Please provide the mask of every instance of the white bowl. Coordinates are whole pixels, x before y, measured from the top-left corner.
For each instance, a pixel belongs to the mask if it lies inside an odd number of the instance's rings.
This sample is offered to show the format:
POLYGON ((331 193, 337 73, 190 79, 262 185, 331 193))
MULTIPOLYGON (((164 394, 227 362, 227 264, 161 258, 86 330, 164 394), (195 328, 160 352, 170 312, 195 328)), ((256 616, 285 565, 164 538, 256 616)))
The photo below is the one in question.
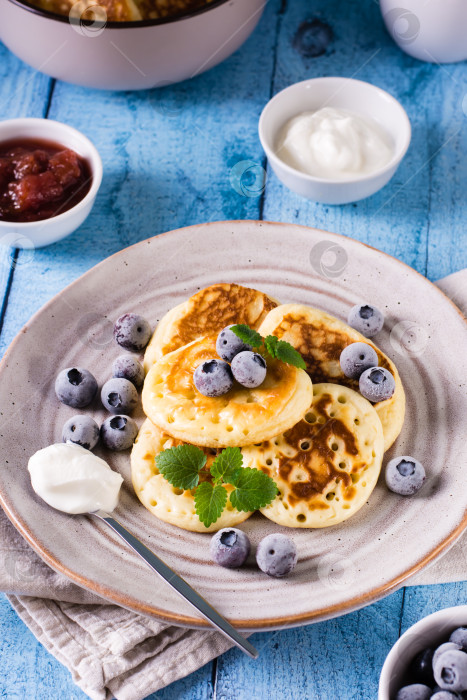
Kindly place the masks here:
POLYGON ((387 657, 383 666, 380 678, 378 700, 394 700, 397 692, 408 680, 405 675, 408 665, 417 653, 430 646, 436 646, 447 640, 456 627, 467 626, 467 604, 444 609, 427 616, 408 629, 398 640, 392 648, 387 657))
POLYGON ((408 54, 420 60, 435 63, 447 63, 463 61, 467 59, 467 3, 463 0, 444 0, 440 2, 420 2, 420 0, 406 0, 402 3, 398 0, 380 0, 381 13, 389 33, 398 46, 408 54))
POLYGON ((124 22, 96 20, 91 26, 79 18, 60 15, 39 8, 27 0, 0 0, 0 38, 13 53, 34 68, 55 78, 86 87, 114 90, 136 90, 163 86, 196 76, 223 61, 243 44, 255 28, 262 14, 266 0, 214 0, 208 5, 180 16, 164 19, 124 22))
POLYGON ((261 142, 273 171, 285 186, 302 196, 326 204, 344 204, 366 198, 381 189, 391 179, 410 145, 411 133, 411 125, 405 111, 398 101, 385 91, 371 84, 357 80, 337 77, 325 77, 312 79, 294 84, 283 90, 273 97, 264 108, 259 121, 259 134, 261 142), (313 176, 294 169, 282 161, 275 153, 276 142, 280 130, 289 119, 305 111, 316 111, 325 106, 348 110, 374 120, 388 133, 393 142, 394 154, 389 163, 373 173, 347 179, 333 180, 313 176))
POLYGON ((90 213, 102 181, 103 168, 101 159, 97 150, 90 140, 82 133, 70 126, 53 120, 34 118, 20 118, 0 122, 0 142, 12 139, 31 138, 55 142, 73 150, 89 163, 92 176, 92 181, 90 189, 83 199, 70 209, 56 216, 41 221, 20 223, 4 221, 0 221, 0 244, 20 248, 36 248, 45 246, 60 240, 75 231, 84 221, 90 213))

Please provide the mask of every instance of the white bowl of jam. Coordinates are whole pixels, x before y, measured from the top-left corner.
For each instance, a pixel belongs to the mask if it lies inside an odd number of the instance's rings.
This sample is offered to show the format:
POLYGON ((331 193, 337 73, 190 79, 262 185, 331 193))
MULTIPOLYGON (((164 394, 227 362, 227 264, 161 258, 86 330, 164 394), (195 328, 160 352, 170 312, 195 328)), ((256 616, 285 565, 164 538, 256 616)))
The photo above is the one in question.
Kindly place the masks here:
POLYGON ((101 184, 103 171, 101 159, 96 148, 84 134, 65 124, 47 119, 23 118, 0 122, 0 245, 21 248, 33 248, 42 247, 58 241, 75 231, 84 221, 91 211, 101 184))

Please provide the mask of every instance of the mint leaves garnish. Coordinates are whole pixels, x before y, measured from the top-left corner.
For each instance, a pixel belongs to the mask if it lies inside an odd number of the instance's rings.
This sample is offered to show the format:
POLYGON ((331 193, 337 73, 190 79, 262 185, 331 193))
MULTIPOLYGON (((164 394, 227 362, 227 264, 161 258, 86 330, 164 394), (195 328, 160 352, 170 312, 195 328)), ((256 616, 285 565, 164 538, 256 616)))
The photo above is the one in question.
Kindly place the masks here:
POLYGON ((239 447, 229 447, 219 453, 211 465, 210 472, 213 482, 207 481, 199 483, 200 473, 205 467, 207 459, 205 453, 198 447, 191 445, 181 445, 163 451, 156 456, 156 465, 163 477, 174 487, 186 490, 195 488, 195 510, 201 522, 207 527, 216 522, 226 507, 229 495, 225 485, 230 484, 234 489, 230 494, 230 504, 238 510, 249 512, 263 507, 272 502, 278 493, 277 486, 271 477, 259 470, 243 467, 243 456, 239 447))
POLYGON ((252 329, 247 325, 243 324, 239 324, 232 326, 230 330, 246 344, 251 346, 253 348, 260 348, 263 344, 263 339, 261 335, 256 331, 252 329))
POLYGON ((156 464, 159 471, 170 484, 177 488, 187 490, 195 488, 199 482, 199 473, 206 463, 207 459, 203 451, 192 445, 184 444, 161 452, 156 457, 156 464))
POLYGON ((249 511, 258 509, 263 507, 270 503, 275 498, 278 493, 277 487, 274 481, 266 474, 262 471, 250 468, 243 468, 235 482, 236 489, 230 494, 230 500, 233 507, 240 511, 249 511))
POLYGON ((276 336, 270 335, 268 335, 264 340, 264 344, 267 352, 273 357, 276 357, 276 349, 279 342, 279 340, 276 336))
POLYGON ((230 447, 223 450, 216 458, 211 466, 210 472, 212 477, 216 481, 234 484, 242 468, 243 459, 241 451, 239 448, 230 447))
POLYGON ((306 363, 300 354, 292 345, 285 341, 279 339, 273 335, 269 335, 264 338, 256 331, 243 324, 238 324, 231 327, 231 331, 245 343, 256 349, 264 347, 265 350, 270 356, 300 369, 306 369, 306 363))
POLYGON ((224 486, 218 484, 213 486, 211 482, 203 482, 197 487, 195 495, 195 509, 201 522, 207 527, 216 522, 221 515, 227 503, 228 493, 224 486))
MULTIPOLYGON (((274 346, 274 357, 282 361, 287 364, 289 364, 301 369, 306 369, 306 364, 300 353, 290 344, 280 339, 274 346)), ((270 339, 275 336, 269 336, 270 339)))

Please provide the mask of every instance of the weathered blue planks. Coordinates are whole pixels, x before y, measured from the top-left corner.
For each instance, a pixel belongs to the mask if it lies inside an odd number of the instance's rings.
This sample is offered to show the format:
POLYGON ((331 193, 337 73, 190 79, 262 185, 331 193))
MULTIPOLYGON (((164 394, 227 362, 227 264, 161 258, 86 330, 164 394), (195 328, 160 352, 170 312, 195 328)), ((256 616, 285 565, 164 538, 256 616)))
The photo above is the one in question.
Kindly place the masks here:
MULTIPOLYGON (((44 76, 40 75, 16 59, 4 46, 0 44, 0 116, 2 120, 20 117, 45 117, 47 110, 51 87, 53 82, 44 76)), ((8 293, 16 263, 17 254, 14 250, 2 244, 0 248, 0 330, 2 326, 8 293)), ((0 232, 0 239, 5 238, 10 242, 10 238, 7 233, 0 232)))
POLYGON ((463 582, 442 585, 413 587, 406 588, 404 602, 401 619, 401 633, 405 632, 409 627, 423 617, 444 608, 460 605, 465 605, 467 601, 467 584, 463 582))
MULTIPOLYGON (((442 66, 423 64, 403 54, 390 40, 382 24, 377 2, 343 3, 336 0, 270 0, 264 17, 252 39, 226 63, 190 82, 153 92, 119 94, 92 92, 57 83, 49 105, 50 80, 27 69, 0 46, 0 117, 48 115, 76 126, 93 138, 103 157, 106 177, 95 210, 79 232, 62 242, 31 255, 20 253, 12 278, 7 252, 0 252, 0 305, 12 280, 0 343, 0 355, 34 310, 89 267, 124 246, 166 230, 202 221, 236 218, 263 218, 307 224, 350 235, 394 255, 434 280, 467 265, 465 184, 466 180, 467 78, 465 64, 442 66), (407 110, 413 126, 413 143, 395 178, 380 194, 354 205, 323 207, 299 198, 286 190, 269 170, 262 197, 264 157, 257 137, 257 118, 269 96, 293 82, 318 75, 344 75, 374 82, 398 98, 407 110)), ((258 700, 266 696, 274 700, 373 700, 376 696, 379 670, 397 635, 424 615, 443 607, 463 603, 467 596, 467 582, 445 586, 407 588, 370 607, 336 620, 296 630, 254 635, 263 655, 255 664, 235 651, 153 696, 159 700, 258 700)), ((69 674, 38 645, 4 600, 0 600, 0 697, 16 700, 31 697, 40 700, 62 697, 79 700, 85 696, 72 684, 69 674)))
POLYGON ((431 149, 427 139, 430 121, 439 119, 434 104, 428 115, 426 109, 420 109, 420 103, 432 82, 438 80, 435 71, 401 53, 389 38, 383 26, 377 3, 366 2, 364 10, 361 3, 348 3, 344 5, 336 1, 319 0, 311 5, 304 2, 289 2, 283 17, 277 52, 277 67, 274 79, 274 93, 297 81, 319 76, 336 75, 371 81, 399 98, 406 109, 414 126, 413 142, 408 154, 392 181, 379 193, 364 201, 343 206, 323 206, 303 199, 288 191, 268 169, 270 175, 265 197, 264 218, 296 222, 343 233, 368 243, 400 258, 423 273, 426 269, 426 257, 429 193, 429 171, 422 167, 431 149), (325 50, 318 57, 309 57, 310 49, 325 50), (316 39, 317 30, 312 21, 321 23, 321 31, 316 39), (333 35, 326 47, 326 27, 333 35))
POLYGON ((0 676, 0 697, 9 700, 24 700, 28 698, 36 700, 57 700, 60 696, 67 700, 84 700, 87 696, 72 683, 70 673, 41 646, 27 628, 19 619, 4 596, 0 596, 0 654, 2 669, 0 676))
POLYGON ((80 129, 94 141, 103 158, 105 174, 102 188, 92 214, 78 232, 61 242, 35 253, 33 260, 18 268, 11 288, 11 299, 0 341, 1 355, 19 327, 26 322, 33 312, 67 284, 105 257, 131 244, 166 230, 204 221, 245 218, 259 218, 260 197, 240 195, 232 186, 230 176, 232 168, 241 161, 261 162, 262 154, 256 135, 256 125, 262 106, 269 97, 274 55, 275 18, 279 4, 277 0, 271 0, 257 32, 241 50, 222 66, 187 83, 157 91, 120 94, 87 91, 62 84, 56 85, 49 113, 50 118, 66 122, 80 129))
POLYGON ((261 652, 260 661, 255 663, 233 650, 224 655, 218 662, 216 698, 224 700, 247 700, 265 697, 284 700, 297 700, 301 698, 327 700, 334 698, 358 700, 373 700, 381 666, 390 648, 398 638, 402 590, 374 605, 335 620, 293 630, 255 635, 253 641, 261 652))

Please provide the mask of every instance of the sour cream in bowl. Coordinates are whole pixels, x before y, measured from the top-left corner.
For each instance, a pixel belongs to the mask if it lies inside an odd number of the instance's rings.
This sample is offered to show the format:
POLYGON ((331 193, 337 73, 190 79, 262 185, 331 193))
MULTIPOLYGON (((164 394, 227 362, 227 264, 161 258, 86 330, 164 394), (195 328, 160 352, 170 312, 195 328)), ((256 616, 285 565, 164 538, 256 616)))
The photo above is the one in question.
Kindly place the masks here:
POLYGON ((276 149, 277 155, 286 163, 296 169, 314 176, 331 179, 345 179, 375 172, 389 163, 393 155, 393 145, 387 133, 374 121, 351 111, 329 107, 324 107, 320 110, 301 113, 288 121, 281 130, 276 149))
POLYGON ((305 197, 325 204, 342 204, 359 200, 374 194, 390 180, 408 149, 411 136, 410 122, 404 109, 391 95, 371 84, 347 78, 317 78, 294 84, 277 94, 264 108, 259 123, 260 139, 273 171, 288 188, 305 197))

